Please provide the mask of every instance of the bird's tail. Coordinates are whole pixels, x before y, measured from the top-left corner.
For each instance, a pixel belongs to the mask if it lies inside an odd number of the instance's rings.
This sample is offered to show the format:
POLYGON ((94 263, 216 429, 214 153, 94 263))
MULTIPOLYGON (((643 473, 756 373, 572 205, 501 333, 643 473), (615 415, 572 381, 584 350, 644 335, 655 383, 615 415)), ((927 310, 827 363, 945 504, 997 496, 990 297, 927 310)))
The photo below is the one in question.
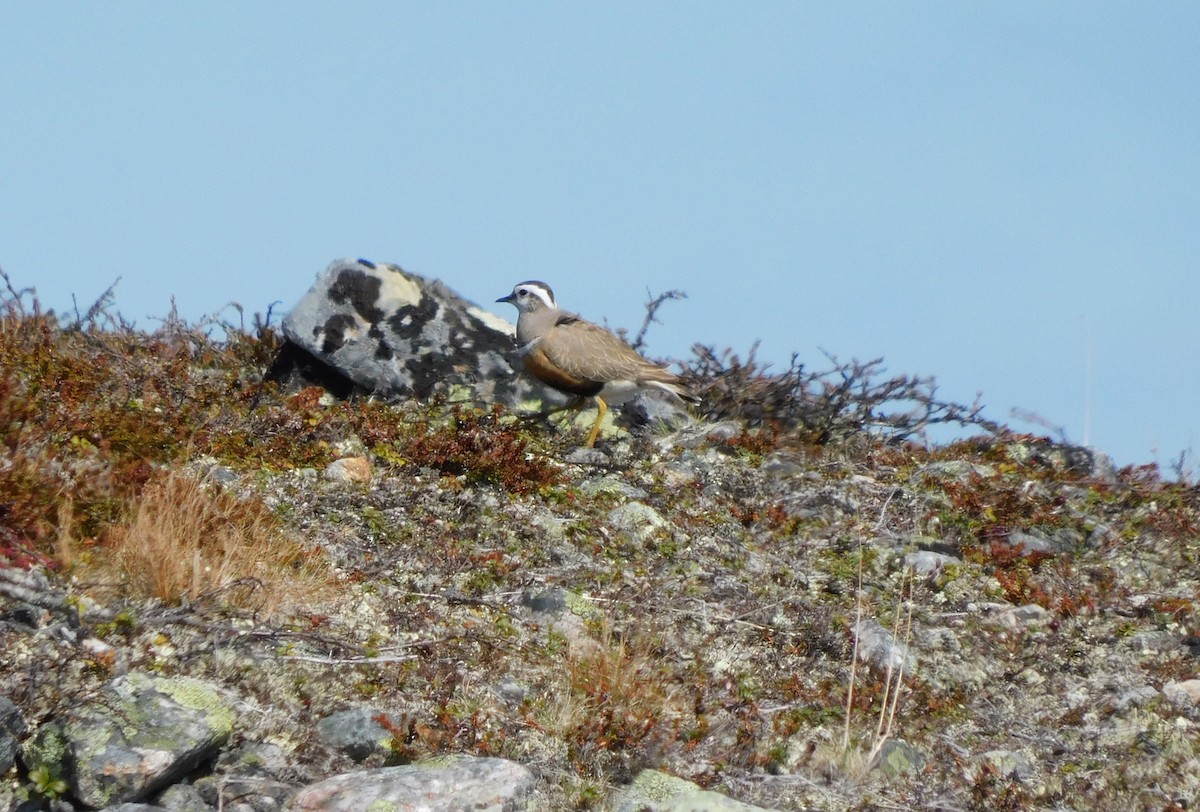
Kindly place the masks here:
POLYGON ((669 393, 689 403, 698 403, 702 400, 697 394, 676 378, 669 380, 648 380, 644 382, 648 385, 653 386, 669 393))

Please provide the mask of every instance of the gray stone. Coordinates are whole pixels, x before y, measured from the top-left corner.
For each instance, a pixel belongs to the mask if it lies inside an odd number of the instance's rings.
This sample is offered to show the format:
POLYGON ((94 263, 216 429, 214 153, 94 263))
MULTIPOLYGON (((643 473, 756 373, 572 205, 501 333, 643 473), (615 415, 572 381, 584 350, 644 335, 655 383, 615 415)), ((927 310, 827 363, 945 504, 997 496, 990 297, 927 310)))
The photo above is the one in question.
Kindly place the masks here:
POLYGON ((218 760, 214 774, 198 780, 196 784, 219 809, 228 810, 244 809, 248 812, 274 812, 283 808, 286 802, 300 788, 284 780, 292 771, 285 751, 276 744, 250 741, 223 753, 218 760))
POLYGON ((282 330, 291 345, 271 372, 272 377, 284 379, 313 359, 331 369, 362 390, 383 395, 408 395, 425 398, 438 394, 537 410, 547 404, 564 405, 569 399, 517 372, 511 324, 459 296, 440 282, 427 280, 393 265, 372 263, 364 260, 341 260, 333 262, 283 320, 282 330), (297 347, 303 353, 288 356, 297 347))
POLYGON ((25 726, 19 710, 7 697, 0 696, 0 775, 6 773, 13 765, 17 748, 17 742, 20 735, 24 732, 25 726))
POLYGON ((1113 483, 1117 481, 1116 468, 1111 458, 1107 454, 1088 447, 1059 444, 1047 440, 1024 443, 1012 443, 1007 448, 1010 456, 1015 460, 1024 464, 1040 463, 1049 465, 1057 470, 1080 476, 1089 477, 1102 482, 1113 483))
POLYGON ((1056 545, 1042 534, 1033 532, 1014 531, 1009 533, 1005 539, 1008 545, 1015 547, 1020 545, 1024 554, 1037 553, 1052 553, 1056 551, 1056 545))
POLYGON ((708 444, 721 445, 745 433, 746 428, 744 423, 737 421, 724 421, 716 423, 699 423, 686 426, 659 440, 658 443, 664 448, 676 447, 693 449, 708 444))
POLYGON ((947 567, 962 564, 960 560, 948 555, 926 550, 922 550, 905 555, 905 563, 915 573, 922 575, 930 575, 935 574, 947 567))
POLYGON ((764 808, 743 803, 716 792, 706 791, 691 782, 654 770, 644 770, 637 775, 632 783, 615 794, 610 801, 609 808, 614 812, 766 812, 764 808))
POLYGON ((534 775, 519 763, 497 758, 451 757, 411 765, 358 771, 339 775, 309 786, 296 794, 287 808, 291 812, 359 812, 375 809, 403 812, 458 812, 462 810, 492 810, 499 812, 527 808, 535 783, 534 775))
POLYGON ((1163 685, 1162 690, 1163 695, 1175 705, 1183 707, 1191 707, 1200 705, 1200 679, 1192 679, 1178 682, 1172 681, 1163 685))
POLYGON ((916 469, 911 476, 914 480, 926 477, 931 477, 939 479, 950 479, 965 482, 973 476, 984 478, 990 478, 996 475, 996 469, 987 465, 973 463, 963 460, 933 462, 916 469))
POLYGON ((629 401, 622 405, 622 416, 635 425, 646 425, 665 431, 674 431, 694 423, 694 419, 685 407, 673 399, 661 396, 650 391, 639 391, 629 401))
POLYGON ((157 804, 169 812, 213 812, 214 808, 206 802, 200 790, 189 784, 177 784, 166 789, 155 799, 157 804))
POLYGON ((890 668, 893 673, 902 668, 904 674, 912 674, 916 666, 916 656, 907 644, 897 639, 893 633, 874 620, 864 620, 855 625, 858 638, 858 657, 882 673, 887 673, 890 668))
POLYGON ((746 431, 746 425, 739 421, 724 421, 701 427, 705 440, 717 444, 723 444, 742 436, 746 431))
POLYGON ((788 452, 780 451, 771 453, 762 463, 760 470, 763 474, 779 478, 784 478, 801 475, 807 472, 803 458, 795 452, 788 452))
POLYGON ((570 464, 579 465, 601 466, 609 463, 609 456, 600 450, 595 448, 580 447, 573 450, 564 457, 563 461, 570 464))
POLYGON ((1017 631, 1039 625, 1044 625, 1051 620, 1051 613, 1042 606, 1035 604, 1029 604, 1018 607, 1007 607, 996 616, 996 621, 1010 630, 1017 631))
POLYGON ((598 478, 584 480, 580 485, 580 491, 589 496, 607 495, 635 499, 642 499, 647 497, 647 492, 643 489, 627 482, 617 474, 609 474, 598 478))
POLYGON ((163 807, 155 805, 138 803, 132 803, 128 802, 112 806, 106 807, 100 812, 163 812, 163 807))
POLYGON ((374 719, 382 712, 377 709, 360 707, 334 713, 320 720, 316 726, 319 737, 329 745, 345 753, 356 762, 360 762, 377 751, 386 750, 393 736, 374 719))
POLYGON ((924 767, 925 759, 921 752, 904 741, 896 739, 891 739, 884 743, 874 761, 873 768, 878 769, 888 776, 894 778, 902 776, 918 774, 924 767))
POLYGON ((535 592, 531 591, 522 595, 521 603, 534 613, 555 616, 560 615, 567 611, 567 592, 560 588, 551 588, 535 592))
POLYGON ((139 800, 170 784, 213 755, 233 732, 234 712, 214 687, 199 680, 184 677, 164 678, 135 672, 109 682, 96 702, 87 703, 46 724, 23 748, 23 760, 30 770, 42 767, 64 778, 72 794, 89 807, 100 808, 116 803, 139 800))
POLYGON ((501 699, 510 705, 519 705, 531 695, 530 687, 525 683, 512 677, 504 677, 494 686, 494 693, 501 699))
POLYGON ((669 524, 659 513, 649 506, 640 502, 629 502, 610 511, 608 518, 609 522, 615 529, 623 531, 640 540, 647 540, 661 530, 669 528, 669 524))

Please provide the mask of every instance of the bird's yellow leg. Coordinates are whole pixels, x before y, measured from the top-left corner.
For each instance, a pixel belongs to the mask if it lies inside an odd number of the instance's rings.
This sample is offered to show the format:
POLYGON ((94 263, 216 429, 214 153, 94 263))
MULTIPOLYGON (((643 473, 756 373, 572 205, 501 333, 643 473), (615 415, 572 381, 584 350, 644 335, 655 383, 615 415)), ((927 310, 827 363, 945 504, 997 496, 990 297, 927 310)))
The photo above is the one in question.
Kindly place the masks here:
POLYGON ((602 398, 595 396, 595 400, 598 406, 598 412, 596 420, 585 442, 586 447, 593 447, 594 443, 598 436, 603 419, 607 411, 607 406, 602 398))

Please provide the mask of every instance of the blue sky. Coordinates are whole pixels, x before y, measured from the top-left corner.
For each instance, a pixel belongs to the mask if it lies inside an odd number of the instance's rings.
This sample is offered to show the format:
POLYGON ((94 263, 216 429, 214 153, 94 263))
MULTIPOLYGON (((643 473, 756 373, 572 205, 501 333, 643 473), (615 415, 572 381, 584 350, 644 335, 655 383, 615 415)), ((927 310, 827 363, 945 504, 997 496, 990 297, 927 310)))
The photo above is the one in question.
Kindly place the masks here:
POLYGON ((58 310, 89 304, 118 276, 117 307, 147 329, 175 302, 193 320, 236 300, 250 313, 290 307, 331 259, 361 256, 441 279, 470 299, 487 304, 529 277, 549 281, 563 306, 614 326, 638 326, 648 291, 686 290, 688 301, 667 304, 648 338, 651 354, 682 357, 696 341, 744 352, 761 339, 760 358, 784 365, 794 350, 811 368, 822 366, 821 347, 845 359, 884 357, 889 371, 935 375, 944 396, 970 402, 979 391, 992 418, 1027 409, 1128 464, 1170 460, 1196 444, 1200 389, 1200 5, 1188 2, 822 3, 420 3, 386 2, 25 3, 0 0, 0 268, 58 310))

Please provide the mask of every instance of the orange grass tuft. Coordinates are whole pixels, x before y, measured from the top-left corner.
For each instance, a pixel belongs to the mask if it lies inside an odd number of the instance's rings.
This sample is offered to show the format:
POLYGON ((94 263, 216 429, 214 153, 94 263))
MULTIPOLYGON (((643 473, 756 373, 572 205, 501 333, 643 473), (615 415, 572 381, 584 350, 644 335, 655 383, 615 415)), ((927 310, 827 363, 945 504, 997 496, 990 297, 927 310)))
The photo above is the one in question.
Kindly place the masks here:
POLYGON ((219 487, 170 471, 149 482, 135 501, 128 520, 111 528, 105 536, 106 555, 96 558, 116 567, 121 581, 137 596, 154 597, 171 604, 219 594, 228 603, 272 611, 302 596, 319 594, 327 576, 324 558, 287 536, 268 508, 258 500, 243 500, 219 487))

